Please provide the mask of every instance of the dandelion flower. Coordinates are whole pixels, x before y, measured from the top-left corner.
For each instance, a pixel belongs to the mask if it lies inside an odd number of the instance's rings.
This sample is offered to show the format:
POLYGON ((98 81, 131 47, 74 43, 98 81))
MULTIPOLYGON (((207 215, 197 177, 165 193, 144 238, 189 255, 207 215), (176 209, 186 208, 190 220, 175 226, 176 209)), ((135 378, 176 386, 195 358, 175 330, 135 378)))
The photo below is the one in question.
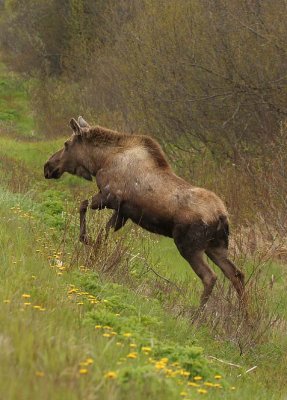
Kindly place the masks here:
POLYGON ((88 369, 84 368, 81 368, 79 371, 80 374, 83 375, 88 373, 89 372, 88 369))
POLYGON ((90 357, 86 359, 86 363, 89 365, 93 364, 94 362, 93 358, 90 357))
POLYGON ((31 304, 31 302, 26 302, 25 301, 24 306, 30 306, 31 304))
POLYGON ((195 381, 199 381, 203 379, 201 376, 196 376, 193 378, 195 381))
POLYGON ((151 350, 151 347, 145 346, 143 346, 141 350, 145 353, 147 353, 151 352, 152 348, 151 350))
POLYGON ((208 387, 214 387, 214 384, 210 382, 204 382, 204 385, 208 387))
POLYGON ((101 329, 103 327, 100 325, 95 325, 95 329, 101 329))
POLYGON ((128 338, 132 336, 132 334, 128 332, 129 333, 123 333, 123 336, 128 338))
POLYGON ((200 385, 194 382, 188 382, 187 385, 193 387, 199 387, 200 385))
POLYGON ((137 357, 137 353, 136 352, 132 352, 128 354, 127 357, 128 358, 132 359, 136 359, 137 357))
POLYGON ((89 365, 86 361, 81 361, 79 364, 80 367, 85 367, 89 365))
POLYGON ((218 374, 213 377, 216 379, 221 379, 222 377, 222 376, 218 374))
POLYGON ((160 370, 161 369, 165 369, 165 364, 161 362, 156 362, 155 364, 155 368, 160 370))
POLYGON ((200 389, 202 388, 198 389, 197 388, 197 392, 200 394, 205 394, 209 392, 205 389, 200 389))
POLYGON ((117 373, 114 371, 109 371, 103 376, 108 379, 113 379, 117 378, 117 373))
POLYGON ((108 338, 111 337, 111 334, 106 332, 107 333, 105 333, 101 336, 106 337, 108 338))
POLYGON ((29 294, 22 294, 22 297, 25 298, 29 298, 32 296, 29 294))

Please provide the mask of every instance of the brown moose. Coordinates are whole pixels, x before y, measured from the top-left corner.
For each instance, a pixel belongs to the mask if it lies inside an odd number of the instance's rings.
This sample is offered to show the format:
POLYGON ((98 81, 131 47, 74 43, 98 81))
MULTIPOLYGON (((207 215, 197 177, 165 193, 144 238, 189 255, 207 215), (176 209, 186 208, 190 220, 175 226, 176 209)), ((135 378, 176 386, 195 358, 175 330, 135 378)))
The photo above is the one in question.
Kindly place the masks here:
MULTIPOLYGON (((123 134, 97 126, 92 128, 81 116, 77 122, 74 118, 69 122, 74 134, 65 142, 64 147, 51 156, 44 166, 44 174, 47 179, 58 179, 66 172, 91 180, 95 177, 99 191, 92 199, 90 208, 99 210, 105 208, 114 209, 113 214, 107 225, 108 228, 120 229, 128 219, 147 230, 173 239, 181 255, 185 258, 202 281, 204 288, 201 298, 201 306, 205 306, 217 279, 215 274, 204 259, 204 253, 219 267, 234 286, 241 301, 244 294, 244 275, 228 258, 228 240, 229 232, 227 211, 221 199, 209 190, 193 186, 175 174, 171 168, 160 145, 149 136, 123 134)), ((89 201, 85 200, 80 207, 80 240, 87 243, 85 216, 89 201)))

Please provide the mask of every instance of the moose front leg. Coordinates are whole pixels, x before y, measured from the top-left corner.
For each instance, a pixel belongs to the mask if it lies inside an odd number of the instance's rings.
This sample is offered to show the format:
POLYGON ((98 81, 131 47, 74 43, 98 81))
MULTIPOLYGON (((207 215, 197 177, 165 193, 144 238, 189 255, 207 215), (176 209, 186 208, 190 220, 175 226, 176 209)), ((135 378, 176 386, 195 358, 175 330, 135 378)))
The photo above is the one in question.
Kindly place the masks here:
POLYGON ((119 210, 115 210, 112 216, 109 220, 106 225, 106 238, 108 237, 110 229, 113 228, 115 232, 122 228, 125 224, 127 221, 129 219, 122 214, 120 208, 119 210))
MULTIPOLYGON (((93 196, 91 201, 90 208, 94 210, 101 210, 105 208, 113 209, 115 210, 112 216, 106 225, 106 238, 107 238, 110 228, 114 228, 115 231, 119 230, 126 222, 128 218, 126 218, 121 214, 120 210, 119 201, 114 197, 110 195, 105 196, 102 192, 100 192, 93 196)), ((79 209, 80 215, 80 238, 79 236, 80 241, 87 245, 91 244, 91 241, 88 236, 86 230, 86 214, 89 204, 88 200, 84 200, 81 204, 79 209)))
POLYGON ((79 240, 83 243, 87 245, 89 244, 89 240, 87 235, 86 232, 86 214, 89 202, 87 201, 89 200, 86 200, 82 201, 79 208, 80 218, 80 233, 79 240))
MULTIPOLYGON (((80 233, 79 240, 83 243, 87 245, 88 245, 92 242, 91 241, 88 236, 86 230, 86 215, 89 204, 89 200, 86 200, 82 201, 79 208, 80 218, 80 233)), ((104 196, 100 193, 99 193, 94 196, 93 196, 91 204, 91 209, 101 209, 105 207, 104 196)))

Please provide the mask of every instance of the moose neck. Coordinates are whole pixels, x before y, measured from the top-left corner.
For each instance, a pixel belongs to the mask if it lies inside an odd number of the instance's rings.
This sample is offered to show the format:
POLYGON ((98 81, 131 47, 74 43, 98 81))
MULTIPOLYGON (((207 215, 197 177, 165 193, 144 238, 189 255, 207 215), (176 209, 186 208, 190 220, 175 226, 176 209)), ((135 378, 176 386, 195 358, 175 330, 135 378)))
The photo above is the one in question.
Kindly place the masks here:
POLYGON ((83 138, 84 139, 83 143, 85 147, 84 152, 84 165, 89 171, 93 176, 96 176, 97 172, 104 167, 108 163, 111 158, 111 155, 117 153, 123 143, 127 140, 127 135, 123 134, 100 127, 96 127, 89 129, 85 134, 83 138))
POLYGON ((111 159, 112 154, 117 153, 119 149, 115 147, 111 146, 98 146, 87 143, 84 148, 83 159, 83 166, 90 172, 92 176, 96 176, 99 170, 103 168, 108 165, 108 164, 111 159))

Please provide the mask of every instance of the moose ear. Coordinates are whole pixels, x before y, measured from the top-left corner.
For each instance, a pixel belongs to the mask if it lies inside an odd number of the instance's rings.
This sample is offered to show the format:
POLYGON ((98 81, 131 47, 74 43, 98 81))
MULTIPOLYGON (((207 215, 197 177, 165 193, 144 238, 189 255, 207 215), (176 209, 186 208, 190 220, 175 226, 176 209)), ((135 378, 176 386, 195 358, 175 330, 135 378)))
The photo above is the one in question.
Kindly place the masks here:
POLYGON ((79 116, 78 119, 78 123, 81 128, 90 128, 90 126, 87 122, 87 120, 86 122, 82 116, 79 116))
POLYGON ((70 125, 74 133, 74 134, 79 135, 83 134, 82 133, 81 128, 80 126, 74 118, 73 117, 70 121, 70 125))

